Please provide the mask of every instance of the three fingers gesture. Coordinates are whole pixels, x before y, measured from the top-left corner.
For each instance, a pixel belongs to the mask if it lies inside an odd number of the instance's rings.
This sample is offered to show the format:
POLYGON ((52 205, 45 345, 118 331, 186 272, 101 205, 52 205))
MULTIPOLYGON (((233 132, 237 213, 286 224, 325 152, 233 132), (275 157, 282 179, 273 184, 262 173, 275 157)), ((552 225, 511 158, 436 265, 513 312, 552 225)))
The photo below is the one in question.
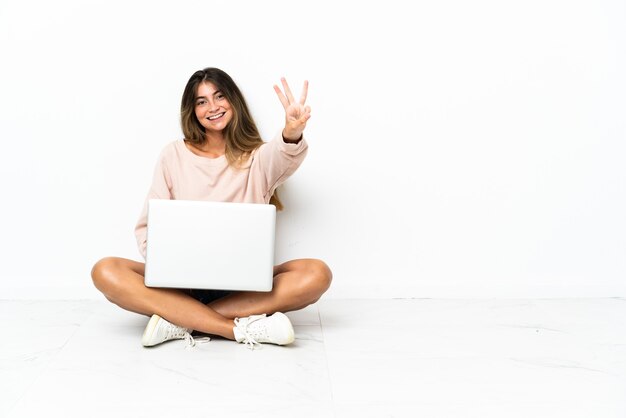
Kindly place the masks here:
POLYGON ((302 92, 299 101, 295 100, 285 78, 281 76, 281 81, 284 91, 284 93, 279 86, 274 85, 274 89, 285 110, 285 127, 283 131, 283 136, 285 140, 296 141, 301 138, 307 122, 310 117, 310 106, 305 106, 308 89, 308 81, 304 81, 302 92))

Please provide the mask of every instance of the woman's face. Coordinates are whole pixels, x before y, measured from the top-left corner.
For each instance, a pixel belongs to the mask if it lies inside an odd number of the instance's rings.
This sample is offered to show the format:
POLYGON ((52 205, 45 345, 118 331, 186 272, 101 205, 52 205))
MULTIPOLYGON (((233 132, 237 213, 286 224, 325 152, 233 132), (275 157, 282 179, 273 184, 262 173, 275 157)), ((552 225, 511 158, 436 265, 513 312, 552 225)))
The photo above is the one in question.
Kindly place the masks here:
POLYGON ((230 104, 224 95, 217 88, 212 82, 204 82, 199 85, 196 93, 195 112, 197 118, 202 126, 208 131, 222 131, 232 119, 232 109, 230 104))

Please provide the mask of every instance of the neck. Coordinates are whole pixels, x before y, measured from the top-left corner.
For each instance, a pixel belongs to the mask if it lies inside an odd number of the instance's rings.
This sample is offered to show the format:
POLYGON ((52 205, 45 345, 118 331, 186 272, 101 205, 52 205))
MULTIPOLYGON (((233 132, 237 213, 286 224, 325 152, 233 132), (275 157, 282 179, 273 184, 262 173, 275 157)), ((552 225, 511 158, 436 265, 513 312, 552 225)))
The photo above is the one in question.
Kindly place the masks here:
POLYGON ((208 152, 217 152, 221 151, 222 155, 225 149, 225 145, 226 141, 222 132, 208 132, 206 134, 204 143, 198 146, 199 149, 208 152))
POLYGON ((222 131, 207 131, 209 132, 205 132, 205 140, 204 144, 225 144, 225 139, 224 135, 222 131))
POLYGON ((194 144, 188 143, 195 150, 199 152, 199 155, 207 156, 211 158, 215 158, 221 156, 225 154, 226 142, 223 135, 219 132, 220 133, 207 133, 205 137, 205 141, 201 144, 194 144))

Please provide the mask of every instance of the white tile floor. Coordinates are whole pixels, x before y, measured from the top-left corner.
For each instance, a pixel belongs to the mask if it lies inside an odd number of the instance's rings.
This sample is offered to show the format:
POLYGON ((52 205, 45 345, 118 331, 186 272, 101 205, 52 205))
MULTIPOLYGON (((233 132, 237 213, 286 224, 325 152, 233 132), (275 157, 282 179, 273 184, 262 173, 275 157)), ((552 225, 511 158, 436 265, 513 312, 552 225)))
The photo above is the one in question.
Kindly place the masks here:
POLYGON ((0 417, 181 417, 186 416, 265 417, 510 417, 626 418, 626 298, 600 299, 504 300, 324 300, 302 311, 289 314, 296 328, 296 342, 290 347, 265 346, 252 352, 242 345, 216 338, 193 349, 185 349, 182 340, 147 349, 141 348, 140 337, 147 319, 124 311, 104 301, 0 301, 0 417))

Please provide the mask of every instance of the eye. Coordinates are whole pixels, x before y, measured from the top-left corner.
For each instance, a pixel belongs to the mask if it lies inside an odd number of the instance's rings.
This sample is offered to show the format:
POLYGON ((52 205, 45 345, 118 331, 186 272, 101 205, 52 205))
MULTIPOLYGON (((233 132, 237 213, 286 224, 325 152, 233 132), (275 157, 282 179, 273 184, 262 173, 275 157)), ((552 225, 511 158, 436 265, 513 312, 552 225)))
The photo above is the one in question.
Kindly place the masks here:
POLYGON ((199 106, 206 104, 206 100, 198 100, 196 104, 199 106))
POLYGON ((217 94, 216 97, 219 100, 223 100, 225 98, 223 94, 219 93, 221 94, 217 94))

